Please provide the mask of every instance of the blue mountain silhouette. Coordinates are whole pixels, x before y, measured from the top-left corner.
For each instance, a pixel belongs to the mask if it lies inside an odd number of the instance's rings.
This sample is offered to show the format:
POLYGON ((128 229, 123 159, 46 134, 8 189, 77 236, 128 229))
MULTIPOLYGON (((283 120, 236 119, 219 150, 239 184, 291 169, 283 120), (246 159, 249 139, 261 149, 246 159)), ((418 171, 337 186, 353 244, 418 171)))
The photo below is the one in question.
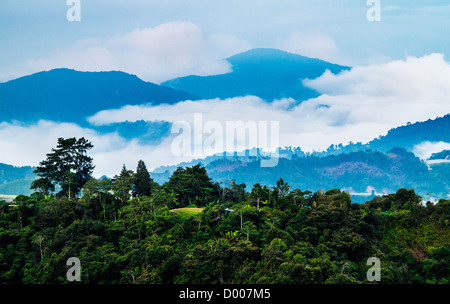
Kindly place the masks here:
POLYGON ((300 101, 319 96, 318 92, 303 85, 303 79, 313 79, 319 77, 327 70, 335 74, 351 68, 320 60, 289 53, 275 49, 262 48, 251 50, 228 58, 233 70, 231 73, 211 76, 190 76, 178 78, 162 83, 162 85, 175 89, 189 92, 206 99, 217 98, 229 98, 248 95, 254 95, 269 101, 286 97, 290 97, 300 101))
POLYGON ((102 72, 83 72, 67 69, 56 69, 48 71, 40 72, 3 83, 0 83, 0 121, 9 121, 16 120, 29 123, 43 119, 62 122, 72 122, 83 126, 88 124, 86 118, 102 110, 117 108, 127 105, 133 105, 149 103, 159 104, 164 103, 175 103, 186 99, 194 100, 199 99, 191 94, 140 80, 137 76, 118 71, 102 72))

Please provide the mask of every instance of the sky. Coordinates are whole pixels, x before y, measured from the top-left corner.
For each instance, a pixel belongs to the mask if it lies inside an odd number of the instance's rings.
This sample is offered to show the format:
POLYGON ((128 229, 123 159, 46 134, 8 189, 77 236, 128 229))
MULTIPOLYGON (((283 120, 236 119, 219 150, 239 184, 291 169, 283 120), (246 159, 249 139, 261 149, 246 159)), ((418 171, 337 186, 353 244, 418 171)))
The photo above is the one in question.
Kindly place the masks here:
POLYGON ((68 22, 67 15, 71 1, 61 0, 36 1, 32 0, 1 0, 0 5, 0 81, 4 81, 45 69, 63 66, 87 70, 124 69, 147 81, 160 82, 186 73, 207 74, 221 73, 227 69, 219 60, 251 48, 262 47, 272 47, 351 66, 403 59, 407 56, 421 56, 439 52, 450 58, 450 35, 444 33, 450 26, 450 5, 448 1, 416 0, 409 1, 393 0, 380 0, 380 22, 368 22, 367 14, 372 5, 367 4, 371 0, 316 0, 312 1, 284 0, 174 0, 127 1, 80 0, 80 21, 68 22))
MULTIPOLYGON (((215 121, 223 125, 228 121, 280 121, 279 145, 284 146, 301 146, 303 150, 325 149, 331 144, 362 141, 366 142, 401 124, 435 118, 450 113, 450 34, 450 5, 448 1, 416 0, 408 1, 380 0, 380 21, 369 21, 368 16, 379 1, 353 0, 320 0, 310 1, 288 0, 201 0, 129 1, 79 0, 80 21, 69 21, 75 1, 57 0, 35 1, 1 0, 0 5, 0 83, 35 72, 61 67, 85 71, 121 70, 136 75, 146 81, 157 83, 187 75, 212 75, 230 72, 231 67, 225 58, 253 48, 270 47, 353 67, 351 71, 338 75, 327 74, 304 83, 322 94, 318 97, 298 105, 289 98, 268 104, 254 96, 238 97, 225 100, 187 101, 171 106, 138 106, 119 109, 106 109, 90 118, 93 125, 137 119, 193 122, 194 113, 203 113, 203 121, 215 121)), ((18 165, 36 165, 54 145, 58 136, 87 136, 95 145, 93 152, 97 175, 118 173, 124 161, 131 169, 143 158, 150 169, 165 164, 174 164, 188 160, 191 156, 175 157, 171 151, 175 135, 168 136, 158 146, 145 146, 136 141, 127 141, 116 134, 102 134, 73 124, 42 121, 32 125, 0 122, 0 162, 18 165)), ((448 143, 425 143, 416 150, 424 158, 435 149, 447 147, 448 143)))

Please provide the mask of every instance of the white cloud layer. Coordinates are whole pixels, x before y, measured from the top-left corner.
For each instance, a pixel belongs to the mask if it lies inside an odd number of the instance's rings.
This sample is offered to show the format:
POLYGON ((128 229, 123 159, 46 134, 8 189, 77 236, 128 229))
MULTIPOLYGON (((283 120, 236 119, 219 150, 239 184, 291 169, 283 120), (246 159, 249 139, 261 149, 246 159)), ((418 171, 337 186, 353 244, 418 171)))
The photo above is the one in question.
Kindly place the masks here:
POLYGON ((450 143, 439 141, 441 142, 432 142, 426 141, 415 146, 413 150, 414 154, 423 159, 427 159, 434 153, 440 152, 444 150, 450 150, 450 143))
POLYGON ((391 127, 397 125, 402 125, 408 122, 422 121, 431 118, 444 115, 450 112, 450 65, 446 62, 441 54, 433 54, 419 58, 410 57, 403 61, 395 61, 385 64, 356 67, 350 71, 335 75, 328 72, 316 79, 305 81, 306 85, 319 91, 322 95, 316 101, 330 106, 328 112, 333 112, 337 120, 342 119, 348 124, 362 122, 382 124, 391 127))
POLYGON ((106 167, 101 165, 105 162, 98 157, 121 149, 125 149, 129 144, 122 138, 115 133, 105 135, 101 135, 93 130, 79 127, 78 125, 70 123, 59 123, 42 120, 35 124, 27 125, 18 122, 8 123, 0 123, 0 162, 18 166, 30 165, 34 166, 38 165, 40 161, 44 160, 46 156, 56 145, 59 137, 67 138, 72 137, 85 137, 93 143, 94 149, 89 154, 94 157, 94 162, 97 167, 97 172, 111 172, 111 167, 121 167, 115 165, 112 160, 106 167))
POLYGON ((63 67, 84 71, 100 71, 119 70, 134 74, 144 80, 157 83, 174 78, 189 75, 210 75, 226 73, 231 71, 231 65, 223 58, 251 49, 249 43, 234 36, 222 33, 216 33, 209 35, 205 35, 199 26, 191 22, 176 21, 162 24, 152 28, 136 29, 123 35, 107 38, 92 38, 81 40, 72 48, 58 51, 49 58, 29 60, 23 65, 17 68, 21 71, 25 71, 29 73, 63 67))
MULTIPOLYGON (((390 129, 408 122, 423 121, 450 113, 450 64, 445 61, 442 55, 433 54, 418 58, 409 58, 384 64, 356 67, 349 71, 336 75, 326 73, 317 79, 305 81, 306 85, 319 91, 323 95, 298 104, 292 99, 283 99, 267 103, 255 96, 238 97, 222 100, 218 99, 194 101, 186 101, 171 105, 154 105, 126 106, 120 109, 104 110, 89 118, 91 125, 102 125, 117 122, 142 120, 153 121, 161 120, 171 122, 184 121, 193 128, 198 121, 194 120, 195 115, 201 114, 202 126, 211 121, 225 128, 227 121, 260 122, 279 121, 279 134, 278 141, 281 146, 298 146, 307 151, 326 149, 331 144, 354 142, 367 142, 385 133, 390 129)), ((92 130, 84 129, 72 124, 59 124, 42 121, 35 125, 28 125, 0 123, 0 162, 18 165, 35 164, 45 156, 55 144, 57 137, 85 136, 96 146, 92 153, 95 161, 97 175, 113 175, 118 173, 123 163, 133 170, 139 159, 143 159, 150 169, 163 165, 176 164, 196 157, 173 155, 172 144, 177 134, 172 134, 157 145, 153 146, 144 145, 135 141, 126 141, 115 134, 100 135, 92 130)), ((421 155, 429 155, 431 147, 435 153, 436 145, 424 145, 417 148, 421 155)), ((438 147, 448 147, 444 144, 438 147)))

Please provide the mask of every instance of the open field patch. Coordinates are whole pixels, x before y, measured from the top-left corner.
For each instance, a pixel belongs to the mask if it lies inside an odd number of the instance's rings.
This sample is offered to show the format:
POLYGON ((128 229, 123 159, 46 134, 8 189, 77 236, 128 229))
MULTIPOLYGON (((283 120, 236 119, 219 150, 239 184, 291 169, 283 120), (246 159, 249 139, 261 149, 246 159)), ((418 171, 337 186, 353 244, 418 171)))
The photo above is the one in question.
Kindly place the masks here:
POLYGON ((172 209, 171 212, 173 212, 178 215, 187 216, 193 216, 202 212, 204 208, 178 208, 176 209, 172 209))

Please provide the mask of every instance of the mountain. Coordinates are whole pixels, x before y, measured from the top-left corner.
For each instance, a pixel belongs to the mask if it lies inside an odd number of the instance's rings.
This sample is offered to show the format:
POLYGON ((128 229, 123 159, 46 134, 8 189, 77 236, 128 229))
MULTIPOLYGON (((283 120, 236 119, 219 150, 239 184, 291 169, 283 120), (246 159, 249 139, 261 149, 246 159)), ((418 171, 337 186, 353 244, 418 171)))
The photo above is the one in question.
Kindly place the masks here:
POLYGON ((24 122, 33 122, 43 119, 55 121, 76 123, 83 126, 87 124, 86 118, 102 110, 117 108, 127 105, 133 105, 149 103, 174 103, 185 100, 195 100, 199 98, 191 94, 141 80, 137 76, 118 71, 104 72, 83 72, 67 69, 55 69, 48 71, 40 72, 3 83, 0 83, 0 121, 9 121, 16 120, 24 122))
POLYGON ((426 163, 418 158, 412 153, 400 148, 394 148, 386 153, 369 151, 362 151, 321 157, 311 156, 299 157, 295 156, 291 159, 280 159, 278 165, 274 167, 261 167, 258 160, 247 162, 238 158, 217 160, 205 165, 209 176, 216 182, 222 182, 234 180, 238 184, 245 183, 249 192, 255 183, 274 186, 280 177, 294 188, 303 190, 317 191, 321 189, 331 189, 335 188, 348 191, 356 196, 362 196, 363 201, 371 194, 381 195, 396 191, 401 188, 408 188, 413 189, 420 195, 424 197, 432 197, 446 198, 450 193, 450 165, 443 165, 436 169, 430 170, 426 163))
POLYGON ((35 179, 36 178, 25 178, 27 179, 22 179, 13 181, 3 184, 0 185, 0 202, 2 199, 1 195, 15 195, 19 194, 24 195, 30 195, 35 191, 30 188, 32 183, 35 179))
POLYGON ((368 143, 367 147, 376 150, 388 151, 391 147, 396 146, 402 147, 408 150, 412 150, 417 145, 425 141, 434 142, 445 142, 450 143, 450 114, 447 115, 433 119, 429 119, 426 121, 413 123, 409 123, 405 126, 401 126, 390 130, 385 136, 381 136, 368 143))
MULTIPOLYGON (((259 157, 223 157, 217 156, 207 158, 205 163, 201 160, 180 164, 179 166, 192 166, 198 163, 204 165, 209 175, 214 182, 224 182, 234 180, 238 184, 245 183, 247 192, 256 183, 272 186, 281 178, 294 188, 313 191, 336 188, 351 192, 354 201, 362 203, 374 196, 394 192, 401 188, 412 188, 425 199, 434 198, 447 198, 450 194, 450 164, 444 163, 435 164, 431 167, 425 162, 403 148, 396 147, 386 152, 373 151, 369 150, 319 156, 308 154, 292 154, 288 157, 280 158, 277 167, 261 167, 259 157)), ((165 183, 176 168, 177 167, 161 167, 151 173, 152 178, 160 184, 165 183)))
POLYGON ((33 172, 35 169, 34 167, 26 166, 22 167, 18 167, 1 163, 0 164, 0 185, 3 184, 17 180, 29 178, 33 178, 35 176, 33 172))
POLYGON ((226 59, 232 66, 232 72, 226 74, 210 76, 190 76, 178 78, 162 83, 162 85, 175 89, 189 92, 202 98, 209 99, 218 98, 222 99, 248 95, 254 95, 269 101, 285 97, 291 97, 300 101, 319 96, 317 92, 304 86, 302 80, 320 77, 327 69, 336 74, 351 68, 334 64, 317 59, 310 58, 274 49, 260 48, 235 55, 226 59))
POLYGON ((0 194, 9 195, 15 195, 20 194, 29 195, 33 192, 30 189, 31 182, 35 179, 35 175, 33 172, 36 168, 27 166, 23 167, 17 167, 10 165, 0 163, 0 194))
MULTIPOLYGON (((450 164, 445 159, 450 157, 450 151, 446 150, 434 154, 430 159, 445 161, 431 162, 422 160, 412 153, 415 146, 426 141, 450 143, 450 114, 436 119, 413 123, 391 129, 386 135, 377 138, 366 144, 358 143, 331 145, 326 151, 318 152, 303 152, 299 147, 279 149, 280 158, 277 166, 270 168, 262 168, 258 157, 225 157, 218 155, 186 163, 179 164, 179 166, 190 166, 200 163, 205 166, 211 178, 216 182, 221 182, 234 180, 238 183, 245 183, 249 191, 255 182, 272 186, 280 177, 296 188, 313 191, 336 188, 348 190, 352 193, 359 193, 361 202, 365 202, 372 190, 379 194, 384 193, 394 192, 401 188, 413 188, 424 197, 432 196, 446 198, 450 193, 450 164)), ((177 166, 158 168, 151 174, 159 184, 165 182, 177 166)))
MULTIPOLYGON (((326 151, 313 151, 311 155, 321 157, 331 155, 338 155, 338 154, 369 150, 374 151, 387 152, 395 147, 401 147, 408 151, 413 152, 416 146, 426 142, 435 143, 440 142, 450 144, 450 114, 433 119, 429 119, 426 121, 416 122, 390 129, 386 135, 382 135, 365 144, 359 142, 346 144, 348 145, 336 144, 331 145, 326 151)), ((434 155, 429 159, 444 159, 450 154, 445 151, 430 151, 434 155)), ((297 148, 298 151, 293 151, 293 153, 301 156, 305 154, 301 149, 297 148)))
POLYGON ((432 160, 449 160, 450 158, 450 150, 445 150, 435 153, 433 153, 429 159, 432 160))

